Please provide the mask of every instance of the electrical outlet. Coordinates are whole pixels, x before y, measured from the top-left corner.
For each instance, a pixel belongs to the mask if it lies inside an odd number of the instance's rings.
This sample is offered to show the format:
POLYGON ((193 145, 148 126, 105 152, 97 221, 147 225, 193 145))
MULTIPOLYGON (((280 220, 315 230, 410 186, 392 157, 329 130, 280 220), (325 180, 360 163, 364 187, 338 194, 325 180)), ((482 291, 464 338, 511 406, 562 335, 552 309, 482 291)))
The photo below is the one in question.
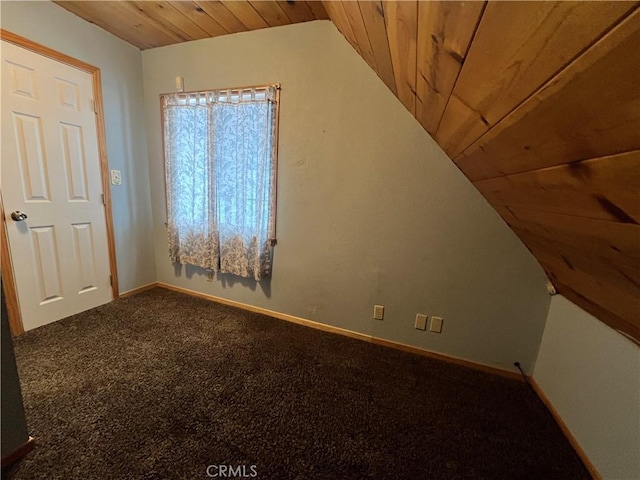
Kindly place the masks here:
POLYGON ((111 179, 111 184, 117 186, 122 184, 121 170, 112 170, 110 171, 111 179))
POLYGON ((435 316, 432 316, 431 319, 430 331, 433 332, 437 333, 441 333, 442 329, 443 318, 435 316))
POLYGON ((207 270, 206 273, 206 280, 209 282, 213 282, 214 278, 214 271, 212 270, 207 270))
POLYGON ((384 306, 378 305, 374 305, 374 313, 373 318, 377 320, 383 320, 384 316, 384 306))
POLYGON ((426 330, 427 315, 420 314, 416 314, 415 323, 415 329, 424 330, 426 330))

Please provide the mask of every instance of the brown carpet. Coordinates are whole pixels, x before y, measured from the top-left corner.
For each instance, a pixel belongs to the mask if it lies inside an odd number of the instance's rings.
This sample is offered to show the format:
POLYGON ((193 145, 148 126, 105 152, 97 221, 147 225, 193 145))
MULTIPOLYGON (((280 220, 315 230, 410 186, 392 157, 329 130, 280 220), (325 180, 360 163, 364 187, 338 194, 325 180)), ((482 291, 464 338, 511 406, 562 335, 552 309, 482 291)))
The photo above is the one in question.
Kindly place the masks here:
POLYGON ((307 479, 588 479, 589 475, 555 423, 526 384, 434 360, 319 331, 160 289, 155 289, 57 322, 20 336, 15 343, 30 433, 36 438, 36 449, 6 474, 13 479, 207 479, 207 469, 218 478, 307 479))

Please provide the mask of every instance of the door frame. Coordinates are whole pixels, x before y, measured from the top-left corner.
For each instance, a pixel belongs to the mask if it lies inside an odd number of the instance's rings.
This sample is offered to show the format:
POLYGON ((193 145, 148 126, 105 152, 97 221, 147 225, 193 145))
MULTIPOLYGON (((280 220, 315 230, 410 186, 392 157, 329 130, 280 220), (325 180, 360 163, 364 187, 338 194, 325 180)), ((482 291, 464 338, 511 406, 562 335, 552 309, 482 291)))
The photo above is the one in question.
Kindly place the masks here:
MULTIPOLYGON (((101 177, 104 199, 107 240, 110 268, 112 294, 113 300, 119 299, 119 294, 115 245, 107 150, 104 119, 100 69, 21 36, 0 28, 0 40, 5 41, 66 65, 91 74, 96 115, 96 127, 101 177)), ((0 260, 6 269, 2 283, 5 294, 10 327, 13 336, 21 334, 24 330, 17 295, 17 287, 15 283, 14 272, 10 254, 5 219, 5 214, 0 191, 0 250, 0 260)))

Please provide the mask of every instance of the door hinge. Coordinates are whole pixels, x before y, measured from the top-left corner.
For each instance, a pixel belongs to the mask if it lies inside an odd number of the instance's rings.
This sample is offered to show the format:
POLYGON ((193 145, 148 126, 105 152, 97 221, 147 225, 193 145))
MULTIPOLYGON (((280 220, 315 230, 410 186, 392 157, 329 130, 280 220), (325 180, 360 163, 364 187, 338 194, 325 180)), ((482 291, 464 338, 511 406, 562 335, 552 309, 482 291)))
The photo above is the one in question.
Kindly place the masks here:
POLYGON ((113 286, 113 279, 112 275, 109 275, 109 280, 110 286, 113 286))
POLYGON ((104 193, 102 194, 101 195, 101 200, 103 205, 106 206, 106 198, 104 193))
POLYGON ((90 100, 91 107, 94 114, 98 114, 95 100, 90 100))

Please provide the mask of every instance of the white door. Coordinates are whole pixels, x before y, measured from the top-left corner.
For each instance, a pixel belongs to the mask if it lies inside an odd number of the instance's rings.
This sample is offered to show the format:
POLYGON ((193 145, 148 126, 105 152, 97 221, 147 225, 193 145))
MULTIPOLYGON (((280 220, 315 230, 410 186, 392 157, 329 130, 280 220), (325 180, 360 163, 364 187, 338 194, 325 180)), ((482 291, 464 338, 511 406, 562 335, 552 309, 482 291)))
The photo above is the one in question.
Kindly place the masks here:
POLYGON ((102 196, 102 188, 91 75, 87 73, 3 41, 1 45, 1 146, 0 181, 11 255, 24 329, 29 330, 111 301, 110 272, 105 213, 102 196), (27 219, 13 218, 11 212, 23 212, 27 219))

